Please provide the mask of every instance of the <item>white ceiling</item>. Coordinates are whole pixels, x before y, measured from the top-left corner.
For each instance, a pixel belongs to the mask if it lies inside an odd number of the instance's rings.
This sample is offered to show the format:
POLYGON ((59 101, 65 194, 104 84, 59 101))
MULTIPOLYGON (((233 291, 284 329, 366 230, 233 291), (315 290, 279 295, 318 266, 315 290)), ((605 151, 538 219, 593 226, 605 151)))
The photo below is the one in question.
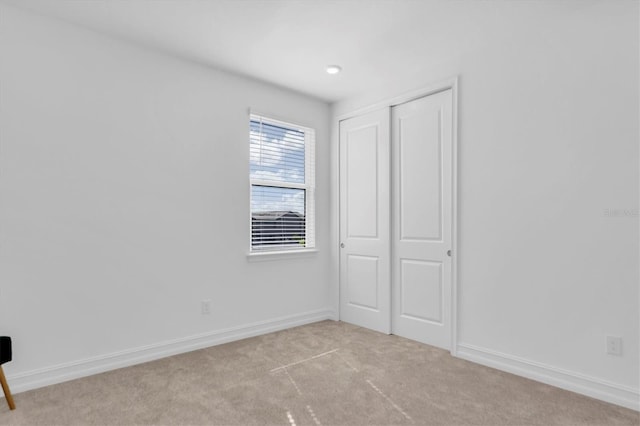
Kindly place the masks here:
POLYGON ((56 17, 208 65, 260 79, 332 102, 361 93, 390 79, 401 79, 405 76, 415 75, 452 55, 498 43, 518 32, 533 31, 598 0, 342 0, 4 0, 12 4, 56 17), (333 77, 324 71, 327 64, 340 64, 344 71, 333 77))

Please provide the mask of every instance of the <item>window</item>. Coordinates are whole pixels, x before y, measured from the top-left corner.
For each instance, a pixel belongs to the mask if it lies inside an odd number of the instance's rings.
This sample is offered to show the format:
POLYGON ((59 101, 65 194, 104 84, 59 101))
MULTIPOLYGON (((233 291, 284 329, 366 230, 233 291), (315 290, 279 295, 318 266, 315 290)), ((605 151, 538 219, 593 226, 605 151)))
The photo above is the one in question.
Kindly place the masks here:
POLYGON ((250 118, 251 246, 251 252, 279 251, 311 248, 315 247, 315 151, 315 130, 270 119, 252 114, 250 118))

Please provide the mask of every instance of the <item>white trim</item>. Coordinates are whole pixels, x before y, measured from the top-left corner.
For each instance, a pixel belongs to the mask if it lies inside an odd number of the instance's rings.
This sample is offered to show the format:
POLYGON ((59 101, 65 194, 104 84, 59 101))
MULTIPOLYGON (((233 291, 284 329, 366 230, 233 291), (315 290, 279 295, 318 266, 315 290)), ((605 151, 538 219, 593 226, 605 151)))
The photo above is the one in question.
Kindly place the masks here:
POLYGON ((112 370, 143 363, 167 357, 276 331, 333 318, 334 314, 332 310, 322 309, 253 323, 176 339, 103 355, 99 356, 7 376, 13 393, 18 393, 112 370))
POLYGON ((387 107, 392 107, 401 104, 409 102, 413 100, 434 94, 445 90, 452 89, 457 93, 458 80, 458 76, 452 77, 424 87, 404 93, 395 97, 380 101, 374 104, 346 113, 344 113, 336 117, 335 120, 338 124, 341 121, 371 112, 380 109, 387 107))
MULTIPOLYGON (((334 132, 335 144, 333 144, 335 151, 333 158, 335 162, 336 179, 334 186, 336 195, 333 199, 336 206, 332 213, 337 225, 334 235, 335 240, 332 252, 337 260, 337 271, 335 271, 338 289, 337 319, 340 315, 340 285, 339 270, 340 270, 338 245, 340 240, 339 199, 340 184, 339 173, 339 148, 340 144, 339 135, 339 127, 341 121, 384 108, 388 108, 441 92, 452 89, 452 186, 452 245, 451 249, 453 254, 451 265, 452 270, 451 295, 451 341, 450 352, 453 356, 457 356, 458 320, 458 249, 459 245, 458 224, 459 220, 458 197, 459 174, 458 169, 458 87, 459 77, 457 75, 415 90, 410 91, 405 93, 350 112, 341 114, 334 118, 335 127, 334 132)), ((391 324, 391 309, 389 321, 391 324)))
POLYGON ((640 411, 640 390, 599 379, 575 372, 533 361, 469 344, 462 343, 458 345, 457 356, 463 359, 494 368, 574 392, 628 408, 633 410, 640 411))
POLYGON ((258 116, 263 118, 267 121, 277 125, 281 125, 302 131, 307 130, 315 130, 314 126, 306 124, 298 120, 294 120, 293 123, 290 118, 283 117, 277 114, 267 113, 257 110, 250 108, 248 109, 249 117, 254 116, 258 116))
POLYGON ((459 77, 457 76, 450 80, 450 87, 452 91, 452 192, 452 237, 451 242, 452 246, 451 269, 451 286, 451 343, 450 352, 452 356, 457 356, 458 328, 458 262, 459 233, 458 223, 460 217, 458 213, 459 200, 458 197, 459 176, 458 167, 458 85, 459 77))
POLYGON ((315 130, 305 130, 305 183, 306 187, 305 192, 305 248, 316 248, 316 204, 315 200, 316 180, 316 134, 315 130))
POLYGON ((247 253, 247 260, 251 262, 260 261, 267 261, 288 259, 303 258, 311 257, 315 255, 318 251, 317 249, 303 249, 299 250, 291 250, 271 251, 265 250, 264 252, 256 251, 251 252, 247 253))
POLYGON ((339 246, 340 242, 340 153, 339 122, 336 118, 332 106, 331 119, 330 156, 330 183, 331 187, 330 196, 330 269, 332 280, 330 281, 333 305, 335 314, 335 320, 339 321, 341 319, 340 280, 340 250, 339 246))

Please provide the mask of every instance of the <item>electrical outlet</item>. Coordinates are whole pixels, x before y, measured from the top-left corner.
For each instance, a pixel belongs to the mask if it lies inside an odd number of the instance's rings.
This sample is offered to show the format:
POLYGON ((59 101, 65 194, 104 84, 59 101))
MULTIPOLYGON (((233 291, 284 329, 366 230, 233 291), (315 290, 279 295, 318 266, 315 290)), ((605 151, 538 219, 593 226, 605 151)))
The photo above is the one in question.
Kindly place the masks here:
POLYGON ((607 336, 606 340, 607 348, 607 354, 621 356, 622 354, 622 338, 620 337, 611 336, 607 336))
POLYGON ((211 312, 211 300, 207 299, 206 300, 202 300, 201 305, 201 311, 202 315, 209 315, 211 312))

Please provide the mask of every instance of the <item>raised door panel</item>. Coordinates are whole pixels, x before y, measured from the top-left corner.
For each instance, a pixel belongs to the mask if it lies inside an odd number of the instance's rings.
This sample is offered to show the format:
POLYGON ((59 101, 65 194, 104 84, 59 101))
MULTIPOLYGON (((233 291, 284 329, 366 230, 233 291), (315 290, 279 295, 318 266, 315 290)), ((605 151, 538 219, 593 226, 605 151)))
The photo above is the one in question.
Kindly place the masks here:
POLYGON ((351 255, 347 255, 347 262, 348 303, 356 306, 376 310, 378 309, 378 276, 379 278, 378 267, 379 259, 373 256, 351 255))
POLYGON ((442 238, 442 145, 441 118, 440 109, 432 107, 427 109, 409 108, 400 115, 397 120, 398 131, 399 157, 398 169, 399 185, 400 237, 403 240, 422 240, 427 239, 438 240, 442 238))
POLYGON ((443 284, 442 263, 408 259, 401 259, 400 264, 400 271, 401 315, 406 318, 421 321, 428 321, 440 324, 442 323, 443 306, 443 284))
POLYGON ((348 237, 373 238, 378 238, 378 190, 377 186, 378 166, 378 149, 377 138, 378 126, 370 125, 348 131, 345 142, 346 146, 346 183, 347 233, 348 237))

